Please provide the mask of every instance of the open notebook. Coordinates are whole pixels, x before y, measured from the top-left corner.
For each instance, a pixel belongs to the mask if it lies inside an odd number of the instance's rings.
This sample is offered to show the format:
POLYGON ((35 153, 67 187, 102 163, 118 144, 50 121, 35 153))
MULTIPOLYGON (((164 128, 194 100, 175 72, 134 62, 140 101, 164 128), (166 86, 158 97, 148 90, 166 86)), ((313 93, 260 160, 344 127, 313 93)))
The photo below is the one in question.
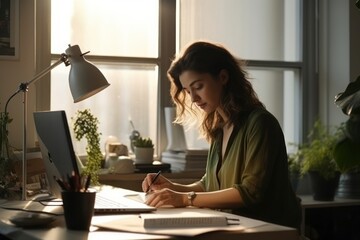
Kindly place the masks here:
MULTIPOLYGON (((39 138, 40 147, 49 182, 50 191, 54 198, 61 198, 61 189, 53 177, 62 178, 72 174, 73 171, 78 173, 79 171, 70 133, 65 111, 45 111, 43 112, 34 112, 34 119, 36 128, 39 138)), ((156 210, 156 208, 148 206, 140 201, 136 201, 132 197, 128 197, 124 194, 124 190, 108 186, 98 186, 95 203, 95 213, 143 212, 150 212, 156 210)))

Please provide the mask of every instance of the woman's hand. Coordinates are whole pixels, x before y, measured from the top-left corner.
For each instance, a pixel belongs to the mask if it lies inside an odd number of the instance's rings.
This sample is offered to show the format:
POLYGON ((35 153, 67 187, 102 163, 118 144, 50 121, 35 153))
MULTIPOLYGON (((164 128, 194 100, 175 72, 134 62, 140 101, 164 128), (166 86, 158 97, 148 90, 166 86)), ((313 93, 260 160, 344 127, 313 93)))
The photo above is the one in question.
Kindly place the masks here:
POLYGON ((170 206, 175 207, 185 207, 187 202, 187 194, 185 193, 177 192, 167 188, 163 188, 163 189, 150 192, 146 197, 146 204, 157 208, 160 207, 170 206))
POLYGON ((171 188, 173 184, 172 182, 165 177, 160 174, 153 184, 152 182, 156 175, 155 173, 150 173, 148 174, 147 174, 142 183, 142 189, 144 192, 148 192, 156 190, 159 190, 163 188, 171 188))

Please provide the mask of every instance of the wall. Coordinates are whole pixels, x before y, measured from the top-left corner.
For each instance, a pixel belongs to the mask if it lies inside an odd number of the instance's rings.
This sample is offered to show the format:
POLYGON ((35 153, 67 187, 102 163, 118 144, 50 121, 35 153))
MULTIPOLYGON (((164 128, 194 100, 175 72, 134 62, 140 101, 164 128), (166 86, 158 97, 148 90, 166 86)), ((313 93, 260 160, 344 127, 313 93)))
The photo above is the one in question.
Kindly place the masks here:
POLYGON ((320 14, 320 24, 319 28, 320 32, 319 37, 320 41, 319 45, 320 51, 319 55, 320 103, 320 116, 330 125, 336 125, 348 119, 334 103, 335 96, 340 92, 344 91, 349 82, 354 80, 360 73, 360 48, 359 43, 360 33, 359 29, 360 17, 360 12, 355 5, 355 0, 319 0, 320 14))
MULTIPOLYGON (((34 12, 35 0, 19 0, 19 56, 18 60, 0 60, 0 111, 4 111, 6 101, 18 88, 18 87, 21 82, 25 82, 31 79, 35 72, 35 51, 34 47, 35 43, 34 22, 34 12)), ((23 123, 22 119, 23 107, 23 94, 21 93, 12 99, 8 106, 8 111, 13 121, 9 126, 9 130, 10 134, 9 138, 10 144, 20 149, 22 145, 22 129, 23 123)), ((28 94, 28 119, 32 121, 31 115, 35 107, 35 102, 36 90, 34 86, 30 86, 28 94)), ((28 139, 34 139, 34 132, 29 130, 28 139)))

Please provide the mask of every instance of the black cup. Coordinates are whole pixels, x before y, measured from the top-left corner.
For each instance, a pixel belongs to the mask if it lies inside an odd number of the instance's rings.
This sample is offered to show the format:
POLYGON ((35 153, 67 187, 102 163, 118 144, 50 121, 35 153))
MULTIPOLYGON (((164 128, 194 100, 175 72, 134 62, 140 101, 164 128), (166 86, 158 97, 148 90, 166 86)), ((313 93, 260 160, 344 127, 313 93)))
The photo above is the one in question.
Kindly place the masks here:
POLYGON ((96 192, 82 192, 62 191, 62 197, 64 213, 67 228, 73 230, 83 230, 88 231, 91 224, 92 217, 94 212, 94 207, 96 192))

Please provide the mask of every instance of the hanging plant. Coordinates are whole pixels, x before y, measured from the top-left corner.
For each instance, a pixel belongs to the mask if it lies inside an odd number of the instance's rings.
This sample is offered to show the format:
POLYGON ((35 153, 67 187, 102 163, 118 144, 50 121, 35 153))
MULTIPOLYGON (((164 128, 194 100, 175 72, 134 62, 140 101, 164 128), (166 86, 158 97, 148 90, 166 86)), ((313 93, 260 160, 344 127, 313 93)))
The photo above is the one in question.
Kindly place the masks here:
POLYGON ((97 118, 93 116, 89 109, 86 109, 82 111, 77 111, 74 123, 73 129, 75 134, 75 138, 79 141, 85 137, 87 141, 86 151, 87 155, 87 162, 82 174, 91 176, 91 181, 93 185, 99 185, 98 176, 98 171, 100 170, 103 157, 100 147, 100 139, 101 133, 98 132, 98 126, 99 122, 97 118))

